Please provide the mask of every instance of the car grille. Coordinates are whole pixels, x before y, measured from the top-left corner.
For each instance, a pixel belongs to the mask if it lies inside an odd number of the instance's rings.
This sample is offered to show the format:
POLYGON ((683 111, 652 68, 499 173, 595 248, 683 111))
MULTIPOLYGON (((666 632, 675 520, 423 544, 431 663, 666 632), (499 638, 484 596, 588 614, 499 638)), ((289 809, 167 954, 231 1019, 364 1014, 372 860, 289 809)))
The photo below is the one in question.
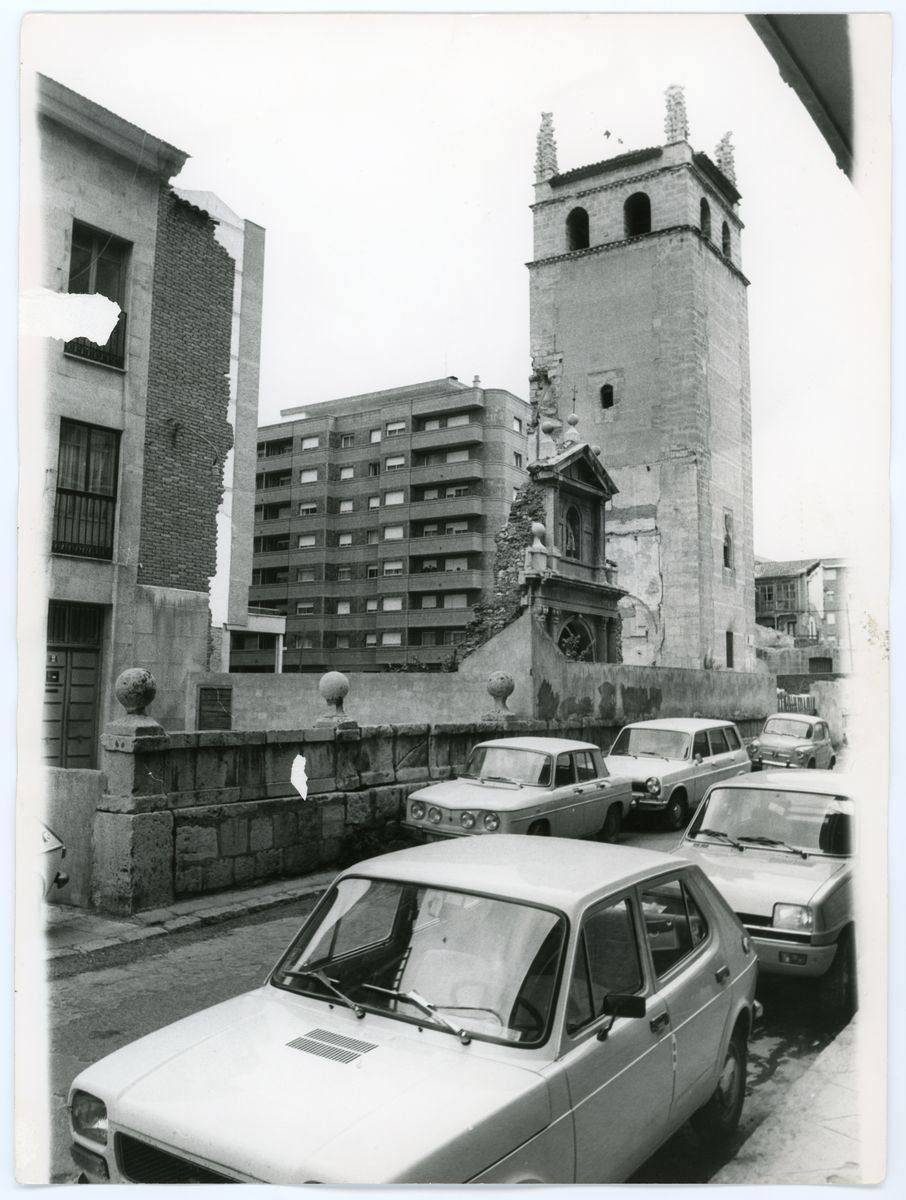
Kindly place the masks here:
POLYGON ((121 1173, 129 1182, 171 1184, 228 1184, 236 1181, 130 1136, 118 1133, 115 1137, 116 1158, 121 1173))
POLYGON ((635 794, 647 794, 647 789, 644 781, 632 781, 632 792, 635 794))
POLYGON ((767 918, 761 915, 738 912, 737 915, 749 934, 765 941, 790 941, 808 944, 812 937, 808 932, 776 928, 772 926, 767 918))

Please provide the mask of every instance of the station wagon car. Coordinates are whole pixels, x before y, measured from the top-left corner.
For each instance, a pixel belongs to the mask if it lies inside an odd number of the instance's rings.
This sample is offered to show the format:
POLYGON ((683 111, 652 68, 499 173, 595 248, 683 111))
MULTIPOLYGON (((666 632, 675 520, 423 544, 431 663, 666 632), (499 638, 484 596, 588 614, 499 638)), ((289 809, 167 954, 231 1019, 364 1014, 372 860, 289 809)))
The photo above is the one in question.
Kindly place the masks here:
POLYGON ((826 722, 816 716, 796 713, 778 713, 767 718, 760 736, 749 743, 748 748, 754 771, 769 766, 815 769, 833 769, 836 763, 836 756, 826 722))
POLYGON ((513 737, 487 741, 474 746, 462 776, 417 790, 408 797, 404 826, 425 840, 474 834, 519 833, 573 837, 598 836, 607 841, 616 841, 632 800, 632 788, 628 779, 611 778, 598 746, 580 741, 539 737, 513 737))
POLYGON ((642 813, 656 813, 662 817, 668 828, 678 830, 685 827, 691 814, 710 786, 718 781, 751 771, 751 762, 735 725, 729 721, 675 718, 644 721, 624 726, 605 760, 610 773, 619 776, 628 776, 632 781, 632 808, 642 813))
POLYGON ((69 1104, 74 1156, 87 1182, 267 1182, 277 1184, 578 1183, 623 1181, 688 1118, 705 1138, 731 1137, 744 1101, 747 1036, 754 1016, 755 956, 736 917, 698 867, 655 852, 577 841, 506 836, 445 841, 385 855, 346 869, 327 891, 263 986, 142 1038, 81 1072, 71 1087, 69 1104))
POLYGON ((855 952, 852 873, 851 869, 853 804, 851 784, 842 773, 767 771, 714 786, 697 811, 677 852, 698 863, 728 900, 752 938, 762 972, 812 978, 818 982, 820 1006, 829 1014, 847 1013, 855 1004, 855 952))

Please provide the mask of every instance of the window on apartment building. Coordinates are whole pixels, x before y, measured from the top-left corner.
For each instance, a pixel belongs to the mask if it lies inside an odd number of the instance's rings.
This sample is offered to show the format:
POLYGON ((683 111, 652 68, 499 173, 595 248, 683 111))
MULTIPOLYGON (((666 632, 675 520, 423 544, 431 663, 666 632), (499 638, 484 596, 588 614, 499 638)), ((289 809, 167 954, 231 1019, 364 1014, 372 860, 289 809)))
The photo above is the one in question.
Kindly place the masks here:
POLYGON ((392 506, 401 505, 404 503, 405 495, 404 491, 385 492, 384 501, 385 506, 392 506))
POLYGON ((352 513, 354 510, 354 502, 350 499, 339 501, 338 510, 340 514, 352 513))
POLYGON ((336 604, 336 615, 351 615, 351 600, 338 600, 336 604))
POLYGON ((600 388, 599 393, 600 407, 605 410, 614 407, 614 390, 613 385, 609 383, 605 383, 600 388))
POLYGON ((337 581, 350 581, 352 578, 352 566, 338 566, 336 574, 337 581))
POLYGON ((445 463, 455 463, 464 462, 469 460, 469 450, 465 448, 446 451, 444 458, 445 463))
POLYGON ((377 632, 367 632, 365 636, 365 646, 373 646, 377 645, 377 632))
POLYGON ((369 440, 371 444, 376 444, 381 442, 382 438, 382 432, 379 428, 370 430, 369 440))
POLYGON ((454 645, 463 641, 465 636, 465 629, 448 629, 443 632, 442 643, 449 645, 454 645))
POLYGON ((316 577, 314 568, 297 568, 296 573, 296 582, 314 582, 316 577))
POLYGON ((298 516, 304 516, 313 515, 317 513, 317 504, 313 502, 307 503, 300 503, 298 507, 298 516))
POLYGON ((514 416, 512 419, 512 427, 513 431, 521 434, 523 431, 523 421, 519 418, 514 416))
POLYGON ((369 477, 376 477, 380 475, 381 471, 381 466, 379 461, 372 461, 368 463, 368 473, 369 477))
POLYGON ((427 432, 440 430, 440 418, 430 418, 425 420, 422 426, 422 430, 427 432))
POLYGON ((339 443, 340 448, 344 449, 353 447, 355 443, 355 435, 350 433, 348 434, 341 434, 339 443))
POLYGON ((470 417, 468 413, 461 413, 448 416, 446 420, 446 427, 451 428, 464 426, 470 424, 470 417))
POLYGON ((702 234, 710 240, 711 234, 711 216, 710 207, 706 199, 703 196, 700 201, 700 226, 702 234))
POLYGON ((399 560, 387 560, 383 566, 383 576, 393 576, 402 575, 403 571, 403 562, 399 560))
POLYGON ((291 509, 289 503, 282 504, 277 503, 263 505, 261 511, 261 518, 266 521, 282 519, 289 516, 291 509))
POLYGON ((380 573, 379 565, 375 564, 368 564, 366 567, 366 579, 374 579, 378 577, 380 573))
POLYGON ((386 423, 386 437, 392 437, 404 435, 406 431, 406 421, 395 421, 386 423))
POLYGON ((455 498, 464 496, 469 494, 469 485, 465 484, 460 485, 454 485, 445 489, 445 498, 455 498))
POLYGON ((315 536, 308 534, 298 535, 297 548, 301 549, 314 547, 316 543, 315 536))
POLYGON ((825 613, 824 619, 827 625, 833 626, 836 625, 836 617, 837 615, 835 611, 830 611, 825 613))
POLYGON ((308 468, 300 471, 299 478, 299 482, 302 484, 312 483, 318 481, 318 473, 317 468, 308 468))
POLYGON ((445 533, 449 535, 463 534, 469 532, 468 521, 464 519, 445 522, 445 533))
POLYGON ((434 594, 427 594, 422 596, 421 605, 422 609, 433 609, 438 607, 438 597, 434 594))
POLYGON ((439 498, 439 488, 427 488, 423 491, 421 499, 426 501, 431 500, 435 500, 439 498))
POLYGON ((60 423, 56 492, 52 541, 52 552, 90 558, 112 559, 117 491, 118 457, 120 433, 114 430, 64 419, 60 423))
POLYGON ((125 241, 76 221, 73 225, 68 291, 77 294, 100 294, 117 303, 121 310, 113 331, 105 344, 101 346, 82 337, 64 343, 64 351, 68 354, 122 369, 125 363, 126 327, 126 313, 122 311, 125 299, 127 265, 130 245, 125 241))
POLYGON ((315 613, 315 602, 312 600, 302 600, 296 602, 295 610, 297 615, 310 615, 315 613))
POLYGON ((338 536, 338 546, 343 547, 350 547, 353 543, 353 536, 351 532, 341 533, 338 536))
POLYGON ((354 466, 346 466, 339 469, 339 479, 342 481, 354 478, 354 466))
POLYGON ((385 465, 387 472, 391 471, 400 470, 405 468, 405 456, 391 456, 386 459, 385 465))
POLYGON ((402 525, 394 526, 385 526, 383 530, 383 536, 384 540, 402 540, 404 537, 404 528, 402 525))
POLYGON ((368 497, 368 509, 376 509, 380 507, 380 496, 378 495, 368 497))
POLYGON ((297 649, 312 649, 316 648, 316 634, 293 634, 290 648, 297 649))
POLYGON ((462 557, 458 558, 446 558, 444 564, 444 570, 447 572, 460 572, 468 570, 468 558, 462 557))
POLYGON ((386 646, 396 647, 402 645, 402 633, 399 631, 388 631, 382 631, 381 638, 381 645, 386 646))
POLYGON ((372 612, 376 612, 378 608, 378 600, 375 598, 368 598, 366 601, 366 607, 365 611, 369 613, 372 612))
POLYGON ((379 543, 379 531, 375 529, 368 529, 366 536, 366 544, 373 545, 379 543))
POLYGON ((346 634, 337 634, 335 640, 335 649, 350 649, 350 635, 346 634))
POLYGON ((516 468, 521 469, 523 465, 523 455, 519 452, 513 451, 513 464, 516 468))
POLYGON ((303 451, 308 450, 317 449, 321 443, 318 436, 314 435, 312 436, 304 436, 301 440, 301 448, 303 451))
POLYGON ((420 536, 425 537, 438 535, 439 529, 439 525, 436 521, 422 524, 420 536))
POLYGON ((723 518, 724 525, 723 540, 723 566, 727 569, 732 569, 734 565, 733 517, 731 512, 725 510, 723 518))
POLYGON ((466 594, 457 594, 451 593, 444 596, 444 608, 450 609, 457 608, 468 608, 468 599, 466 594))
POLYGON ((439 568, 437 559, 428 558, 423 560, 422 559, 421 570, 423 572, 436 572, 439 568))
POLYGON ((383 611, 388 612, 395 612, 402 611, 403 605, 403 596, 387 596, 383 598, 382 607, 383 611))
POLYGON ((726 666, 731 669, 734 665, 734 635, 733 631, 727 630, 725 635, 726 639, 726 666))

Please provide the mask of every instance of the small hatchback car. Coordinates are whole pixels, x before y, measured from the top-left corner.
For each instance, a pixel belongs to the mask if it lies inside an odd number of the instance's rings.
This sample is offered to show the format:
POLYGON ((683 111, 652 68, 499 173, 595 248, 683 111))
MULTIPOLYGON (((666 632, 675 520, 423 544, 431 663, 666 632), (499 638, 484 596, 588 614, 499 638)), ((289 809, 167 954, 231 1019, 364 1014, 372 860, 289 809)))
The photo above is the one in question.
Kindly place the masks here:
POLYGON ((846 1015, 856 1004, 855 947, 851 864, 853 807, 851 784, 842 773, 785 771, 763 772, 713 787, 699 809, 676 852, 700 864, 729 902, 752 937, 762 972, 814 978, 818 982, 820 1007, 829 1015, 846 1015))
POLYGON ((658 853, 564 839, 553 841, 507 835, 441 842, 381 856, 347 869, 328 890, 263 986, 145 1037, 81 1072, 71 1087, 69 1102, 74 1157, 88 1182, 244 1182, 345 1184, 607 1182, 624 1180, 689 1117, 703 1137, 726 1138, 736 1129, 744 1100, 747 1038, 753 1018, 756 959, 739 921, 698 867, 658 853))
POLYGON ((833 769, 836 763, 836 756, 826 722, 813 715, 793 713, 778 713, 767 718, 760 736, 749 743, 748 750, 754 770, 770 766, 795 767, 816 769, 833 769))
POLYGON ((676 830, 684 828, 696 806, 713 782, 751 771, 751 762, 735 725, 729 721, 673 718, 639 722, 623 727, 604 762, 613 775, 631 777, 633 795, 632 808, 638 811, 660 814, 668 828, 676 830))
POLYGON ((573 837, 599 836, 606 841, 616 841, 632 800, 630 780, 611 778, 599 748, 586 742, 540 737, 511 737, 482 742, 473 748, 464 773, 455 779, 431 785, 409 795, 404 826, 422 837, 431 839, 472 834, 519 833, 573 837))

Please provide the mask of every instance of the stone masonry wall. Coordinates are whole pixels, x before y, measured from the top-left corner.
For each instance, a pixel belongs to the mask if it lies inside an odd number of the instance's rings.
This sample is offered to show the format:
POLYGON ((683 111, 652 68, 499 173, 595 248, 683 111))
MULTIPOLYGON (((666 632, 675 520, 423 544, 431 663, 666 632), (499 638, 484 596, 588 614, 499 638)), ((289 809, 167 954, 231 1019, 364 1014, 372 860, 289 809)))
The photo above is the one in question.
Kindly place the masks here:
POLYGON ((154 276, 139 560, 138 583, 205 591, 216 570, 216 515, 222 492, 224 458, 232 444, 232 430, 227 420, 234 264, 226 250, 214 239, 215 223, 205 214, 163 187, 160 195, 154 276))

